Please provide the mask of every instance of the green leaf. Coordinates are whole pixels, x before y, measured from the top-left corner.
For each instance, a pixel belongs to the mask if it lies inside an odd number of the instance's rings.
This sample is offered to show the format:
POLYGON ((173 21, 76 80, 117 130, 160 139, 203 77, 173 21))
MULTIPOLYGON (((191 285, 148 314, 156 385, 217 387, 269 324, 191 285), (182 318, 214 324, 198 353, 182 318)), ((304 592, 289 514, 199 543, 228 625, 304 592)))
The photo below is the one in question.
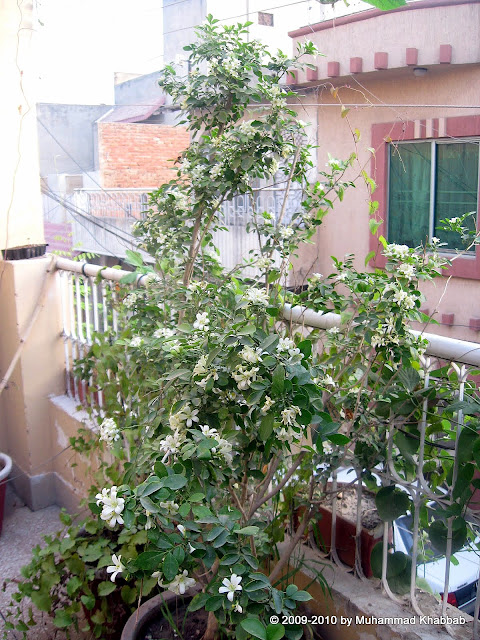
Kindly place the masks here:
POLYGON ((256 638, 258 638, 261 640, 267 640, 266 629, 262 622, 258 618, 248 617, 240 622, 242 628, 256 638))
POLYGON ((54 620, 53 621, 54 625, 59 628, 67 628, 73 624, 73 619, 69 613, 63 609, 56 611, 54 620))
POLYGON ((205 604, 210 597, 209 593, 200 593, 195 595, 188 607, 188 611, 194 612, 204 607, 205 604))
POLYGON ((187 477, 177 474, 172 474, 172 475, 162 479, 163 485, 164 486, 170 489, 175 490, 179 489, 183 487, 187 484, 187 477))
POLYGON ((457 454, 459 465, 469 462, 473 459, 475 447, 478 440, 478 446, 480 446, 480 439, 475 431, 465 426, 464 427, 459 436, 459 440, 457 448, 457 454))
POLYGON ((225 531, 224 527, 218 526, 220 527, 215 527, 209 531, 205 537, 205 540, 209 542, 213 541, 216 538, 225 531))
POLYGON ((453 491, 452 498, 455 500, 461 497, 464 492, 469 488, 474 474, 475 468, 472 463, 465 464, 459 469, 457 479, 453 491))
POLYGON ((141 569, 153 572, 159 569, 164 554, 160 552, 156 551, 147 551, 142 553, 136 558, 135 563, 138 568, 141 569))
POLYGON ((349 443, 351 439, 347 436, 343 434, 332 434, 327 436, 327 439, 334 444, 343 446, 349 443))
POLYGON ((50 596, 48 592, 38 591, 32 591, 30 596, 32 601, 39 610, 51 613, 52 607, 52 601, 50 596))
MULTIPOLYGON (((367 255, 365 259, 365 266, 367 266, 370 261, 375 257, 376 253, 375 251, 370 251, 367 255)), ((370 222, 372 222, 371 220, 370 222)))
POLYGON ((279 395, 283 393, 285 384, 285 369, 282 364, 278 364, 273 373, 272 378, 272 395, 279 395))
POLYGON ((224 598, 221 596, 212 596, 214 597, 209 597, 207 601, 206 600, 205 609, 207 611, 215 611, 222 607, 222 605, 224 602, 224 598))
POLYGON ((383 11, 391 10, 397 8, 406 4, 406 0, 365 0, 367 4, 369 4, 383 11))
POLYGON ((245 528, 239 529, 233 532, 239 535, 248 535, 248 536, 252 535, 256 535, 259 531, 259 527, 255 526, 246 526, 245 528))
POLYGON ((134 266, 138 267, 142 267, 144 264, 141 254, 139 252, 135 252, 127 249, 125 253, 126 255, 126 262, 134 266))
POLYGON ((312 597, 308 592, 301 590, 292 595, 291 598, 296 601, 301 602, 306 602, 312 599, 312 597))
POLYGON ((162 566, 162 570, 166 580, 171 583, 178 573, 179 567, 178 562, 172 552, 166 553, 165 559, 162 566))
MULTIPOLYGON (((448 528, 442 520, 435 520, 428 529, 429 538, 433 547, 444 554, 446 553, 448 528)), ((464 546, 467 539, 467 529, 465 521, 461 518, 455 518, 452 525, 452 554, 459 550, 464 546)))
POLYGON ((69 597, 72 597, 78 590, 81 586, 82 586, 83 582, 78 576, 73 576, 67 583, 66 588, 67 586, 67 593, 69 597))
POLYGON ((108 596, 111 593, 116 589, 116 586, 114 582, 110 581, 103 581, 105 582, 101 582, 98 586, 98 595, 102 597, 108 596))
POLYGON ((312 353, 312 342, 309 340, 303 340, 298 344, 298 348, 305 358, 308 358, 312 353))
POLYGON ((378 492, 375 498, 376 505, 379 516, 385 521, 392 521, 397 519, 400 515, 405 514, 410 507, 410 500, 407 494, 393 485, 381 488, 378 492))
POLYGON ((269 624, 266 629, 266 636, 267 640, 281 640, 285 635, 285 627, 281 624, 269 624))
POLYGON ((274 414, 268 414, 262 417, 258 433, 258 437, 259 437, 261 441, 265 442, 269 438, 273 431, 274 421, 274 414))
POLYGON ((84 605, 86 609, 90 611, 94 608, 96 601, 95 597, 91 594, 89 595, 83 595, 79 598, 84 605))

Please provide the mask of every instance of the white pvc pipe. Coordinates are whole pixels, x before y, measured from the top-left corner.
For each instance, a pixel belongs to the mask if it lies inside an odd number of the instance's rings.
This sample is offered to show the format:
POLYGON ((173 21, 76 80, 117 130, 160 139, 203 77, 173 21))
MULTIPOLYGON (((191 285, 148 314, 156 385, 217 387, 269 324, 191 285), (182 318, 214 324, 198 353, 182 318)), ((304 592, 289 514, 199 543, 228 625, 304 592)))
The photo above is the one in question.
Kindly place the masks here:
MULTIPOLYGON (((436 357, 446 360, 463 363, 474 366, 480 366, 480 343, 470 342, 424 332, 410 330, 413 335, 420 336, 428 341, 427 354, 436 357)), ((285 320, 290 320, 295 323, 316 328, 327 329, 335 326, 340 327, 340 315, 335 313, 329 312, 324 313, 318 312, 298 306, 293 307, 285 303, 282 314, 285 320)))
POLYGON ((0 464, 3 464, 3 467, 0 471, 0 483, 4 481, 8 477, 11 472, 12 468, 12 461, 11 457, 3 453, 0 453, 0 464))

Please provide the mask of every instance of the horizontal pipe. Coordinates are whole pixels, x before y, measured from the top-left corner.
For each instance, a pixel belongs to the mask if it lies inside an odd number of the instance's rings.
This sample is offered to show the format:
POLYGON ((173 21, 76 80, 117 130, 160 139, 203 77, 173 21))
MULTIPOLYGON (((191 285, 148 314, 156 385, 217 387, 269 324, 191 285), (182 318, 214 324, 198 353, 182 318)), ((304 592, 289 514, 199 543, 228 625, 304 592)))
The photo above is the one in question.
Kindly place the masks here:
MULTIPOLYGON (((417 337, 420 336, 428 341, 428 346, 426 352, 427 355, 440 358, 446 360, 480 367, 480 344, 433 334, 411 330, 412 334, 417 337)), ((341 327, 340 315, 332 312, 323 313, 297 306, 293 307, 285 303, 282 315, 284 319, 311 327, 323 329, 328 329, 334 327, 341 327)))
MULTIPOLYGON (((412 335, 419 336, 428 341, 427 355, 437 357, 449 361, 480 367, 480 344, 428 333, 411 330, 412 335)), ((283 308, 282 315, 285 320, 314 328, 327 329, 341 326, 340 315, 332 312, 323 313, 302 307, 285 304, 283 308)), ((94 265, 56 257, 56 268, 81 274, 96 277, 99 273, 102 278, 119 282, 125 276, 132 272, 94 265)), ((137 286, 144 286, 147 280, 145 276, 139 275, 136 282, 137 286)))

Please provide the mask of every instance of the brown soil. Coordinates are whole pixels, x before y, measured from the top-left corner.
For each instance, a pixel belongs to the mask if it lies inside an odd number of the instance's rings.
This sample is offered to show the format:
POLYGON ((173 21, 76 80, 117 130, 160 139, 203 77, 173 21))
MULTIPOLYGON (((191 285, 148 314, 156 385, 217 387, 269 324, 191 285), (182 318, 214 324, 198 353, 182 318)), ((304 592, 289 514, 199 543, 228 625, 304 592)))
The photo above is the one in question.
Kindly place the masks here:
MULTIPOLYGON (((163 618, 152 621, 144 627, 138 636, 139 640, 199 640, 205 631, 207 624, 208 613, 204 609, 194 612, 187 612, 188 603, 177 609, 174 613, 173 617, 176 621, 178 632, 173 629, 168 621, 163 618)), ((310 631, 306 631, 302 637, 303 640, 323 640, 315 628, 310 631)))
MULTIPOLYGON (((357 502, 356 489, 351 486, 346 487, 343 489, 339 486, 339 491, 337 495, 337 513, 346 519, 352 521, 355 525, 357 514, 357 502)), ((362 510, 361 523, 364 528, 368 530, 373 530, 383 523, 377 512, 375 502, 375 494, 367 490, 363 489, 362 494, 362 510)), ((330 495, 321 505, 327 508, 331 508, 332 502, 332 498, 330 495)))

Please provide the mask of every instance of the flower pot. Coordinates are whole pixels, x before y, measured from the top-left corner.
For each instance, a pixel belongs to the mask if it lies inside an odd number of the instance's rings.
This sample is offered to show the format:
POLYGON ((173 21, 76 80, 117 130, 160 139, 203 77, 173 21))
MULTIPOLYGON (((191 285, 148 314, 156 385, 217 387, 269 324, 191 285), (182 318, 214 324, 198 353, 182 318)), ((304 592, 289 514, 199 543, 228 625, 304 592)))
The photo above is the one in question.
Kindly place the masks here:
MULTIPOLYGON (((121 640, 144 640, 145 635, 149 627, 155 620, 160 621, 164 620, 163 610, 167 605, 174 618, 177 607, 181 607, 187 605, 195 594, 195 590, 191 590, 184 596, 179 596, 171 592, 165 592, 150 599, 139 607, 129 618, 124 628, 121 636, 121 640)), ((190 635, 185 636, 193 639, 196 637, 200 638, 203 634, 204 629, 198 636, 190 635)), ((183 616, 179 623, 179 627, 182 624, 183 616)), ((191 619, 193 614, 189 614, 188 618, 191 619)))
MULTIPOLYGON (((342 502, 339 498, 337 502, 336 529, 336 549, 339 559, 349 567, 355 567, 355 550, 356 522, 351 513, 347 511, 342 514, 342 502)), ((370 521, 366 527, 362 521, 361 544, 361 563, 363 571, 366 577, 372 577, 372 573, 370 561, 371 552, 376 543, 383 539, 383 525, 380 518, 363 518, 364 514, 373 510, 362 502, 362 520, 370 521)), ((332 510, 327 506, 318 506, 317 511, 316 527, 317 541, 322 551, 329 551, 331 547, 331 536, 332 510)), ((364 500, 374 495, 364 490, 364 500)), ((351 490, 353 494, 356 490, 351 488, 343 491, 351 490)))
POLYGON ((12 460, 7 454, 0 453, 0 535, 1 535, 3 523, 4 507, 5 498, 7 483, 7 479, 11 471, 12 467, 12 460))

